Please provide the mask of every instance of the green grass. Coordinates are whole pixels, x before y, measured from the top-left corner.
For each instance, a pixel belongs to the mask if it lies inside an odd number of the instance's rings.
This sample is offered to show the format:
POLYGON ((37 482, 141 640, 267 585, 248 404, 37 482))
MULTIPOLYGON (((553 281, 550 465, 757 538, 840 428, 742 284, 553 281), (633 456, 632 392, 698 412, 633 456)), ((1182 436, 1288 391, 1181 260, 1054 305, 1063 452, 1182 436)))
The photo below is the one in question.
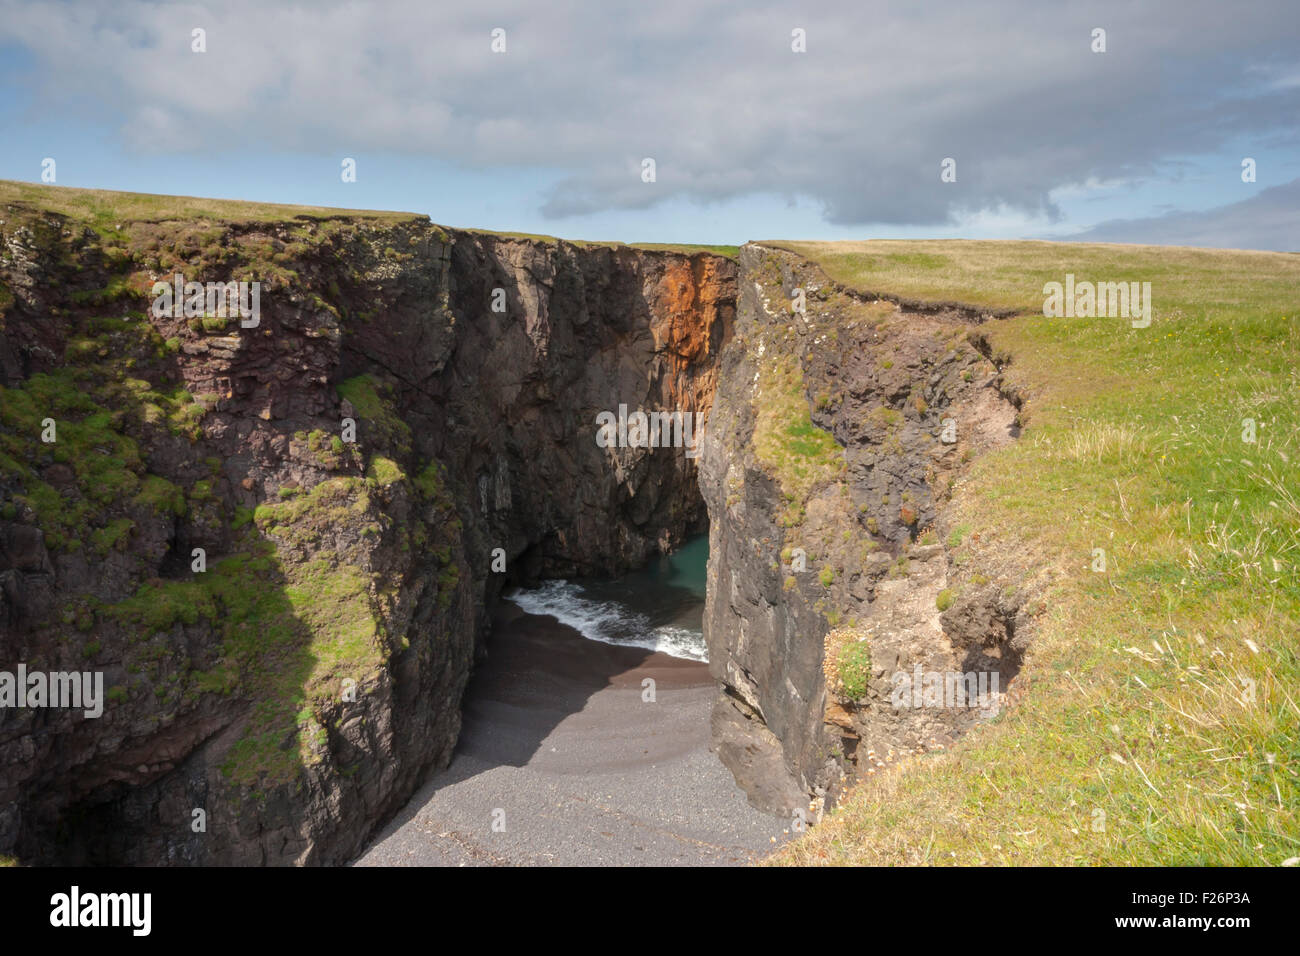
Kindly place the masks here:
POLYGON ((1011 359, 1007 377, 1025 396, 1025 432, 1018 442, 976 460, 954 494, 951 544, 972 560, 1011 559, 1053 570, 1057 578, 1044 595, 1038 633, 1019 679, 1018 704, 947 753, 928 755, 861 785, 821 825, 777 854, 776 863, 903 864, 1275 865, 1300 853, 1300 656, 1300 255, 1041 243, 927 243, 789 244, 822 260, 830 275, 886 293, 1025 309, 1026 315, 982 326, 994 353, 1011 359), (1124 319, 1046 319, 1041 314, 1041 283, 1068 272, 1085 279, 1151 281, 1155 305, 1152 327, 1134 330, 1124 319), (949 259, 941 271, 887 258, 907 249, 949 259), (1090 571, 1091 551, 1107 550, 1107 574, 1090 571), (1257 421, 1258 443, 1241 441, 1245 418, 1257 421))
POLYGON ((264 542, 253 551, 224 558, 193 584, 193 598, 209 608, 222 636, 222 656, 214 667, 193 676, 197 690, 210 693, 239 693, 253 702, 252 719, 222 764, 223 774, 234 782, 253 787, 267 787, 292 780, 302 767, 319 761, 317 709, 324 700, 338 697, 345 676, 361 685, 382 666, 385 654, 369 593, 370 578, 352 566, 336 564, 328 555, 303 565, 283 564, 264 542))
POLYGON ((800 510, 815 487, 838 479, 844 473, 843 451, 831 435, 813 424, 804 391, 803 375, 797 360, 787 352, 768 351, 760 362, 759 377, 754 400, 756 415, 753 442, 757 456, 777 478, 788 506, 787 524, 797 524, 800 510))
POLYGON ((377 482, 380 487, 387 487, 403 479, 405 475, 400 466, 390 458, 376 455, 372 458, 367 469, 367 477, 377 482))
POLYGON ((446 484, 443 467, 437 462, 430 462, 421 470, 414 480, 413 484, 422 496, 426 498, 435 498, 446 493, 446 484))
POLYGON ((841 651, 837 665, 841 688, 846 696, 853 700, 859 700, 865 697, 871 674, 871 655, 869 641, 854 641, 846 644, 841 651))
MULTIPOLYGON (((286 267, 310 245, 349 222, 383 225, 423 224, 429 217, 411 212, 307 206, 85 189, 0 180, 0 206, 31 215, 55 213, 92 228, 104 241, 105 260, 115 272, 124 273, 134 262, 164 273, 182 267, 259 279, 271 290, 300 281, 296 273, 286 267), (278 253, 267 240, 227 235, 229 223, 297 223, 294 242, 278 253)), ((704 253, 735 259, 739 253, 738 245, 626 243, 608 241, 562 240, 583 248, 621 248, 692 255, 704 253)), ((108 305, 142 294, 128 274, 114 274, 105 289, 73 291, 70 298, 77 303, 108 305)), ((549 235, 462 228, 464 233, 555 244, 561 240, 549 235)), ((225 321, 207 318, 190 320, 194 331, 219 332, 226 330, 225 321)), ((0 316, 13 298, 8 290, 0 289, 0 316)), ((435 235, 444 243, 452 240, 445 227, 434 226, 435 235)), ((400 258, 406 254, 391 248, 384 250, 389 258, 400 258)), ((316 299, 318 308, 333 310, 331 303, 316 299)), ((181 344, 174 338, 165 346, 174 351, 181 344)))
POLYGON ((117 225, 129 222, 147 222, 212 220, 222 222, 277 222, 298 219, 320 220, 344 217, 387 222, 399 222, 424 218, 414 213, 291 205, 75 188, 0 180, 0 204, 18 204, 63 215, 91 226, 102 233, 114 232, 117 225))
MULTIPOLYGON (((426 220, 425 215, 409 212, 309 206, 75 188, 0 180, 0 205, 15 205, 59 214, 90 226, 103 236, 109 236, 126 223, 199 222, 207 220, 215 223, 317 221, 340 219, 364 220, 379 223, 397 223, 426 220)), ((628 243, 607 241, 563 240, 587 248, 620 247, 685 254, 707 253, 734 259, 740 254, 738 245, 628 243)), ((562 240, 549 235, 464 228, 467 233, 554 243, 562 240)), ((119 287, 111 287, 102 293, 82 293, 87 301, 111 301, 122 293, 119 287)))
POLYGON ((552 244, 563 242, 586 249, 605 248, 617 249, 624 248, 653 252, 664 252, 691 255, 705 253, 735 259, 739 256, 740 246, 724 245, 637 242, 627 243, 612 241, 568 239, 551 235, 492 230, 470 227, 460 227, 460 231, 473 235, 489 236, 504 239, 529 240, 552 244))
POLYGON ((726 258, 734 259, 738 258, 740 247, 732 245, 667 244, 663 243, 643 243, 635 242, 628 244, 633 248, 646 251, 657 251, 690 255, 701 253, 706 253, 726 258))
POLYGON ((131 597, 105 608, 105 615, 145 638, 157 633, 165 633, 177 624, 195 624, 200 618, 215 619, 216 606, 202 579, 194 581, 167 581, 145 584, 131 597))
MULTIPOLYGON (((347 219, 386 223, 397 223, 426 220, 427 216, 411 212, 308 206, 75 188, 0 180, 0 205, 15 205, 59 214, 88 225, 105 237, 117 231, 117 226, 129 223, 195 222, 210 221, 215 223, 316 221, 347 219)), ((564 240, 550 235, 468 228, 460 230, 467 233, 550 243, 564 241, 586 248, 628 248, 685 254, 707 253, 734 259, 740 254, 738 245, 678 244, 575 240, 564 240)), ((111 301, 123 291, 116 286, 99 293, 81 293, 87 301, 111 301)))
POLYGON ((96 547, 113 547, 121 538, 123 526, 118 523, 111 532, 103 511, 128 499, 157 512, 183 513, 185 504, 177 489, 163 478, 147 473, 139 440, 151 426, 179 432, 177 412, 185 406, 168 395, 154 390, 147 382, 128 378, 107 382, 95 372, 67 365, 52 373, 33 375, 16 388, 0 389, 0 468, 17 482, 15 500, 33 509, 51 547, 77 551, 93 533, 96 547), (40 478, 32 463, 63 464, 71 474, 78 494, 66 494, 40 478), (42 435, 47 418, 55 422, 55 442, 43 443, 42 435))
POLYGON ((258 505, 253 513, 253 520, 258 529, 299 547, 315 546, 321 536, 335 525, 353 520, 370 506, 363 480, 350 476, 329 478, 315 485, 309 492, 281 496, 278 503, 266 502, 258 505))
POLYGON ((125 547, 135 526, 135 522, 128 518, 116 518, 102 528, 98 529, 91 534, 91 543, 99 556, 105 556, 110 551, 115 549, 120 550, 125 547))
POLYGON ((1208 304, 1234 310, 1255 303, 1284 303, 1300 282, 1300 254, 1093 243, 1060 243, 1039 241, 875 240, 862 242, 763 242, 766 246, 782 248, 816 260, 831 278, 850 287, 928 301, 957 301, 979 306, 1017 309, 1041 314, 1045 282, 1062 280, 1067 271, 1084 281, 1151 281, 1156 310, 1208 304))
POLYGON ((357 433, 357 441, 364 446, 376 447, 397 451, 409 451, 412 438, 409 426, 398 415, 389 396, 391 390, 372 375, 360 375, 339 383, 336 388, 339 396, 352 404, 359 419, 357 433))
POLYGON ((293 570, 286 593, 296 616, 310 626, 317 637, 310 645, 319 681, 327 675, 351 677, 359 683, 379 669, 383 662, 377 620, 369 599, 370 577, 356 568, 323 558, 293 570))

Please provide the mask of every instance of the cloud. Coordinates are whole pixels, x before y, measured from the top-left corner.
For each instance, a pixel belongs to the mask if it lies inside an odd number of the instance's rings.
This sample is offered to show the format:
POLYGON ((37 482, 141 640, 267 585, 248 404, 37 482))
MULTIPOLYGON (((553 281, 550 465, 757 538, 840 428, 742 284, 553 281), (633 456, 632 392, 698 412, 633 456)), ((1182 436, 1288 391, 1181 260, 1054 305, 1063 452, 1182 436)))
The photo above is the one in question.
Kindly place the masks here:
POLYGON ((538 201, 545 216, 561 218, 687 199, 707 203, 762 193, 810 198, 833 224, 945 225, 998 209, 1049 222, 1059 216, 1052 190, 1089 181, 1142 180, 1181 156, 1212 151, 1240 137, 1266 138, 1277 149, 1300 146, 1300 132, 1280 119, 1300 113, 1300 25, 1291 0, 1260 0, 1225 17, 1220 0, 1151 3, 1099 0, 1084 11, 1034 0, 860 3, 856 0, 801 6, 769 0, 658 0, 654 3, 594 4, 568 0, 508 0, 492 4, 235 1, 218 7, 120 0, 111 5, 0 0, 0 42, 18 42, 39 62, 30 111, 47 117, 89 101, 130 149, 153 154, 225 150, 301 151, 363 157, 367 150, 425 155, 478 168, 534 168, 552 171, 553 189, 538 201), (642 183, 639 166, 645 156, 657 160, 657 182, 642 183), (206 29, 208 53, 189 52, 194 27, 206 29), (1091 32, 1106 28, 1108 53, 1091 53, 1091 32), (490 31, 506 29, 507 53, 491 52, 490 31), (790 51, 793 28, 807 30, 807 53, 790 51), (957 160, 957 182, 940 182, 940 162, 957 160))
POLYGON ((1300 252, 1300 178, 1288 183, 1263 190, 1251 198, 1205 211, 1189 212, 1172 212, 1152 218, 1105 221, 1081 233, 1052 237, 1074 241, 1092 241, 1300 252))

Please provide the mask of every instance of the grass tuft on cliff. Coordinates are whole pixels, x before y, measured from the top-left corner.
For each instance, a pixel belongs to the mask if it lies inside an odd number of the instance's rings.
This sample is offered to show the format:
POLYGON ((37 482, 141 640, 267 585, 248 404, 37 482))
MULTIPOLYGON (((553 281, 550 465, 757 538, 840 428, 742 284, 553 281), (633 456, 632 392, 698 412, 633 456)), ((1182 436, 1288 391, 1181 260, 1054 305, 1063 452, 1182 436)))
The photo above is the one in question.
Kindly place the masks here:
POLYGON ((753 441, 758 458, 778 479, 787 508, 782 520, 789 526, 798 525, 802 519, 802 509, 812 489, 841 477, 844 469, 843 450, 829 433, 813 424, 805 392, 803 374, 796 356, 773 346, 760 358, 758 382, 755 391, 754 405, 756 413, 753 441))
POLYGON ((1037 636, 1017 679, 1019 703, 947 752, 926 754, 859 785, 825 821, 771 858, 777 864, 1277 865, 1300 854, 1300 654, 1300 255, 1130 246, 937 241, 780 244, 819 262, 833 279, 874 292, 1019 309, 1023 314, 982 326, 991 352, 1009 363, 1006 377, 1026 397, 1022 438, 977 460, 955 490, 951 513, 959 560, 1034 553, 1056 568, 1037 636), (1044 318, 1042 286, 1068 274, 1090 281, 1151 281, 1154 306, 1150 328, 1134 328, 1124 318, 1044 318), (1106 571, 1094 571, 1094 549, 1105 550, 1106 571))
POLYGON ((351 403, 360 420, 358 437, 363 444, 372 438, 381 447, 409 451, 412 438, 410 428, 396 412, 388 398, 388 388, 372 375, 364 374, 339 383, 336 388, 340 398, 351 403))

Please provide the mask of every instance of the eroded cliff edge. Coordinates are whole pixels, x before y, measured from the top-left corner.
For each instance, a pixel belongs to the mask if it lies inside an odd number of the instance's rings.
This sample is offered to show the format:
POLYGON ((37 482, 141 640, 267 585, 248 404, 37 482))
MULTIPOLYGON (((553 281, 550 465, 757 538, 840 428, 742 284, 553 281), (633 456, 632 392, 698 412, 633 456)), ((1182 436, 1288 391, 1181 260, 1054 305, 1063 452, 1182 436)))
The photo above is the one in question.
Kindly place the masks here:
POLYGON ((5 668, 104 672, 109 701, 98 720, 64 709, 9 709, 0 714, 0 851, 32 863, 328 863, 349 859, 430 770, 449 761, 458 731, 460 697, 485 625, 485 609, 508 582, 627 568, 702 528, 705 517, 693 460, 634 448, 599 449, 594 439, 595 414, 627 406, 707 413, 734 313, 735 264, 723 257, 577 245, 444 230, 421 219, 382 222, 347 216, 258 221, 80 222, 19 202, 0 210, 0 638, 5 668), (210 317, 155 318, 149 309, 151 284, 180 273, 189 281, 261 280, 261 320, 255 329, 210 317), (495 548, 507 555, 505 574, 490 573, 495 548), (343 441, 344 420, 356 422, 356 442, 343 441), (56 423, 56 441, 41 441, 46 420, 56 423))
POLYGON ((736 335, 724 353, 700 477, 710 516, 710 557, 705 628, 712 672, 722 688, 713 716, 715 748, 757 806, 814 823, 848 785, 901 757, 945 745, 1001 708, 1033 630, 1026 591, 1000 585, 993 571, 958 554, 964 529, 953 526, 944 509, 953 483, 973 458, 1018 436, 1018 396, 1007 391, 978 328, 993 316, 950 304, 930 307, 867 296, 834 285, 814 264, 781 250, 751 244, 742 248, 736 335), (894 707, 899 674, 997 674, 997 688, 973 706, 894 707))

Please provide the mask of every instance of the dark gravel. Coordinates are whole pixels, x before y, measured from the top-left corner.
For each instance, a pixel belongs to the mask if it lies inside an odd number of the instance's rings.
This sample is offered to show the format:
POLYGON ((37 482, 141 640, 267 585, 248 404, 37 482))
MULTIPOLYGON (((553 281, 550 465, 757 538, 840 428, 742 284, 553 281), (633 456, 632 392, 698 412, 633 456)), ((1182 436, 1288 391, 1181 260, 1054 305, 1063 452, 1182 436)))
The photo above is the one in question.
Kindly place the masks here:
POLYGON ((632 648, 619 648, 587 640, 554 620, 503 609, 489 645, 489 658, 472 680, 464 704, 465 725, 453 764, 430 779, 360 858, 356 865, 736 865, 755 861, 788 837, 789 821, 754 810, 709 747, 710 712, 716 691, 705 665, 632 648), (655 680, 656 702, 643 701, 642 680, 655 680))

